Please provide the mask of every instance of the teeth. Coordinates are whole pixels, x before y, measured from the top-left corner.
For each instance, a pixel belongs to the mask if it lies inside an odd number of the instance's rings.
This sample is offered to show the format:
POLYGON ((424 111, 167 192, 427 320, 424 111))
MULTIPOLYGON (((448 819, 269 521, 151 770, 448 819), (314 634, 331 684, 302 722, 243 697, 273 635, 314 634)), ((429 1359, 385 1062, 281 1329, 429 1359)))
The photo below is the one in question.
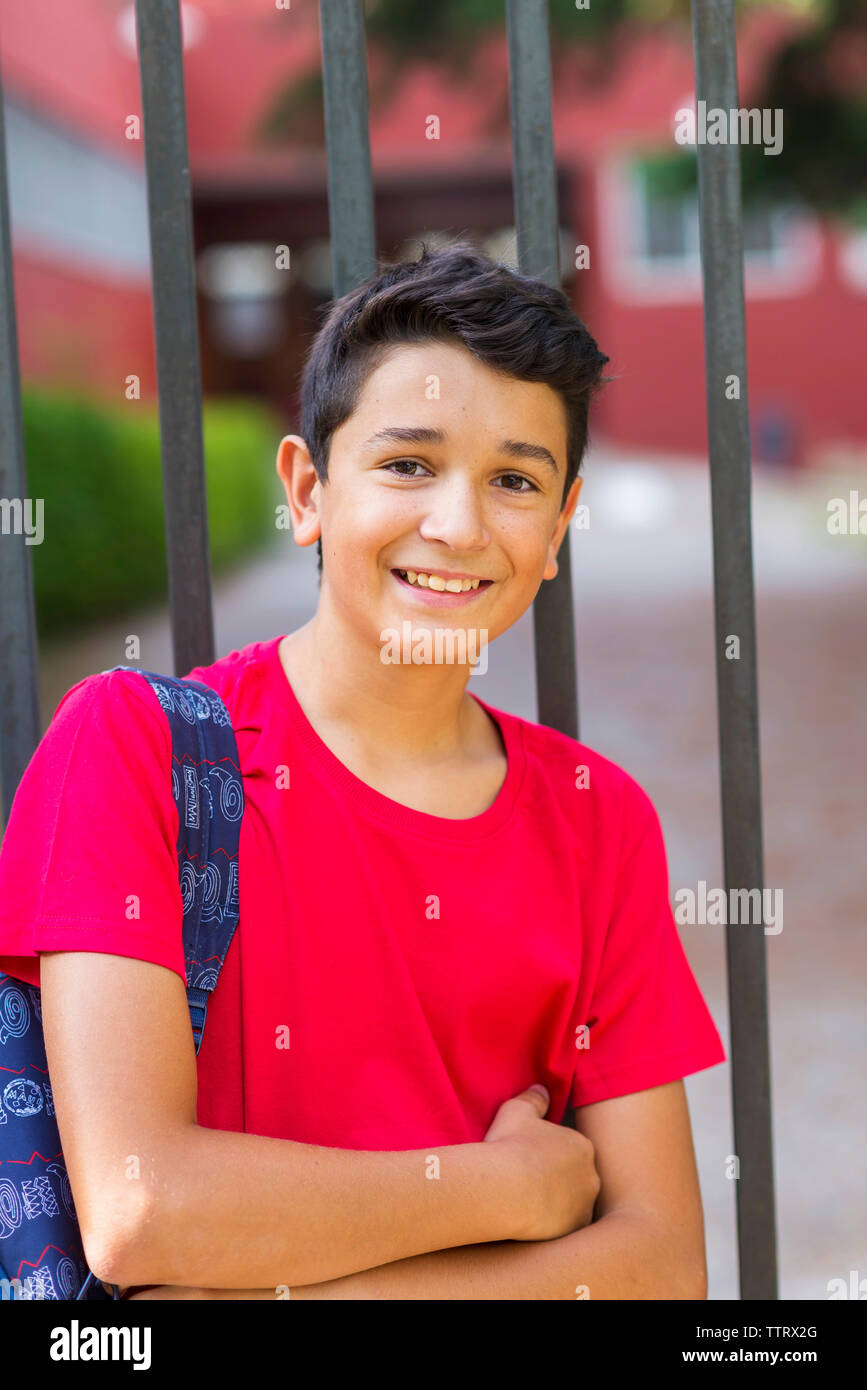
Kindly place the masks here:
POLYGON ((410 583, 439 592, 446 591, 456 593, 478 589, 480 583, 480 579, 445 579, 437 575, 409 570, 405 571, 399 570, 398 573, 410 583))

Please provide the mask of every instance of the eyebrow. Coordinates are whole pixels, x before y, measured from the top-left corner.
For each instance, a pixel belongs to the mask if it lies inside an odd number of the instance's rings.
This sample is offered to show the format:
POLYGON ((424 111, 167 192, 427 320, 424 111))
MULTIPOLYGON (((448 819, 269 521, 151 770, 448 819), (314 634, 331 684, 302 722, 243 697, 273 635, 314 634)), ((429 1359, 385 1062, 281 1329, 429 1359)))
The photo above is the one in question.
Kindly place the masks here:
MULTIPOLYGON (((425 427, 387 427, 377 432, 366 441, 365 447, 386 443, 443 444, 448 440, 445 432, 437 428, 425 427)), ((557 462, 549 450, 542 445, 508 439, 500 442, 497 450, 512 457, 532 459, 546 463, 557 473, 558 469, 557 462)))

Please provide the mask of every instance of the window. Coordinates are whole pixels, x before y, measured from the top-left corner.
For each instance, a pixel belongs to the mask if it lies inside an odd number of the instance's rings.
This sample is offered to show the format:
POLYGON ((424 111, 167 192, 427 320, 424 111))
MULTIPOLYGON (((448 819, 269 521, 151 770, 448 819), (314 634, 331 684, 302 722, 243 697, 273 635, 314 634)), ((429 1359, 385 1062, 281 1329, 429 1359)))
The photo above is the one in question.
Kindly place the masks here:
MULTIPOLYGON (((701 267, 698 192, 695 183, 695 155, 655 157, 651 155, 615 158, 601 171, 599 183, 600 210, 606 277, 614 296, 632 302, 693 301, 701 298, 701 267)), ((821 240, 817 220, 798 205, 754 202, 743 209, 743 224, 746 291, 749 297, 801 294, 815 282, 821 267, 821 240)))

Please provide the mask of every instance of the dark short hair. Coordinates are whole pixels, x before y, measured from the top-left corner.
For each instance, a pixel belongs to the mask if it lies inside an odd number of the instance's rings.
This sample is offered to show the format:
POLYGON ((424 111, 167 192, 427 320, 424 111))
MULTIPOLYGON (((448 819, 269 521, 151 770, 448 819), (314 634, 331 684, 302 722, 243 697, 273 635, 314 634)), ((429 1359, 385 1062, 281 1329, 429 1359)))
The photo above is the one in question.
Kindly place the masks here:
POLYGON ((353 412, 366 379, 393 345, 415 343, 432 339, 463 344, 480 362, 523 381, 545 383, 561 395, 567 414, 567 465, 563 501, 580 470, 588 440, 588 415, 591 398, 606 380, 600 373, 609 360, 572 309, 564 292, 494 261, 465 241, 434 250, 423 243, 418 260, 381 264, 374 277, 332 303, 315 338, 302 374, 300 432, 307 445, 319 480, 326 482, 331 437, 353 412))

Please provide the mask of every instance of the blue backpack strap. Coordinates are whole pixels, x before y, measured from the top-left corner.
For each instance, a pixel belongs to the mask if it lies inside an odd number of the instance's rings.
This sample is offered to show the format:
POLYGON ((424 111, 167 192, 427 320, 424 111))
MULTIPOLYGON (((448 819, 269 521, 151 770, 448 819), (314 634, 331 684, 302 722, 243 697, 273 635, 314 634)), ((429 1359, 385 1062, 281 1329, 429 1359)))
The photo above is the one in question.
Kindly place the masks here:
POLYGON ((238 856, 244 797, 238 751, 229 713, 217 692, 202 682, 160 674, 133 667, 119 666, 110 669, 136 670, 152 687, 168 719, 172 741, 172 790, 178 814, 178 867, 183 906, 183 939, 187 998, 197 1055, 201 1046, 210 994, 215 987, 239 919, 238 856))
MULTIPOLYGON (((111 669, 134 669, 150 683, 168 719, 172 743, 172 790, 178 814, 178 868, 183 907, 183 940, 187 999, 197 1056, 201 1046, 207 1014, 208 998, 216 985, 239 918, 238 853, 244 798, 239 758, 231 718, 218 693, 203 683, 189 678, 178 678, 120 665, 111 669)), ((83 1297, 93 1276, 90 1272, 78 1298, 83 1297)), ((112 1299, 120 1299, 119 1287, 112 1284, 112 1299)))
MULTIPOLYGON (((110 1295, 87 1267, 58 1130, 44 1044, 40 989, 0 973, 0 1074, 3 1100, 0 1110, 0 1277, 8 1279, 12 1299, 95 1300, 120 1297, 115 1285, 110 1295)), ((183 943, 188 1000, 196 1050, 200 1049, 208 999, 216 983, 238 921, 238 850, 244 799, 237 748, 228 711, 216 692, 203 683, 139 671, 152 686, 169 722, 172 741, 172 791, 178 811, 178 870, 183 903, 183 943)), ((110 669, 139 670, 124 665, 110 669)))

